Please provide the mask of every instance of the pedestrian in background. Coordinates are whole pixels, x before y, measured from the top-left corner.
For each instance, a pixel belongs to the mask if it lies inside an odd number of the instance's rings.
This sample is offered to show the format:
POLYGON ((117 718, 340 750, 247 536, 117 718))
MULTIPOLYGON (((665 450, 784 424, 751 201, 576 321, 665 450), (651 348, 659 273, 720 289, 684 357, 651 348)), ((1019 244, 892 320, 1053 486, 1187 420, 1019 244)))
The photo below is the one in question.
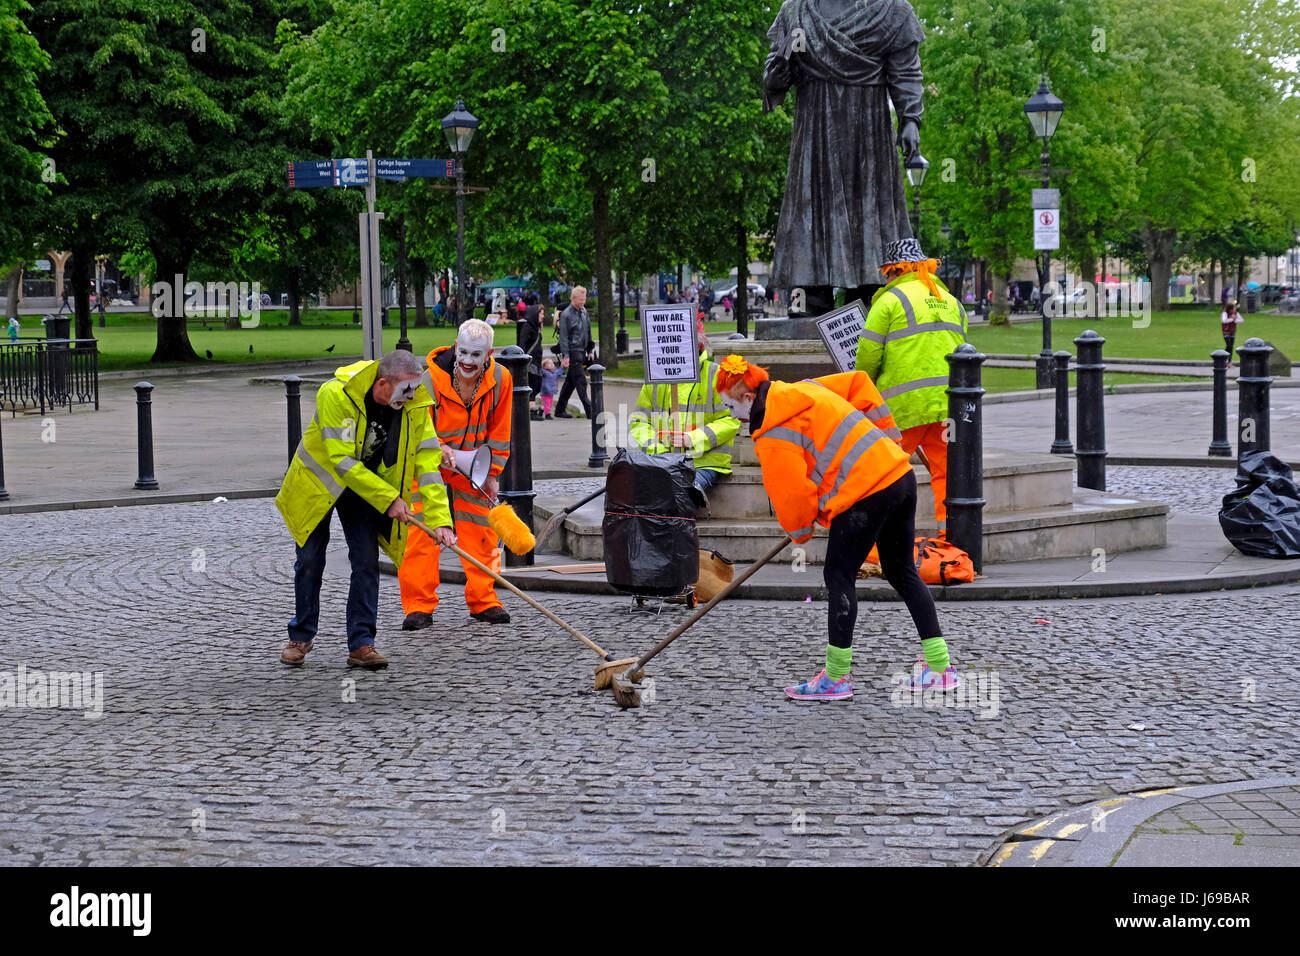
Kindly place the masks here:
POLYGON ((11 315, 8 322, 8 333, 10 340, 16 342, 19 335, 20 325, 17 318, 11 315))
POLYGON ((575 286, 572 290, 569 304, 560 315, 558 329, 561 365, 567 372, 557 400, 558 408, 555 413, 555 418, 572 418, 567 411, 567 403, 571 395, 576 392, 586 415, 590 418, 590 403, 584 362, 591 359, 590 320, 585 306, 587 295, 585 287, 575 286))
POLYGON ((546 420, 552 420, 552 409, 559 386, 559 372, 552 358, 548 357, 541 360, 541 377, 540 391, 543 415, 546 420))
POLYGON ((1221 315, 1221 331, 1225 343, 1225 347, 1229 354, 1228 368, 1232 367, 1232 357, 1237 325, 1244 321, 1238 312, 1236 300, 1227 300, 1221 315))

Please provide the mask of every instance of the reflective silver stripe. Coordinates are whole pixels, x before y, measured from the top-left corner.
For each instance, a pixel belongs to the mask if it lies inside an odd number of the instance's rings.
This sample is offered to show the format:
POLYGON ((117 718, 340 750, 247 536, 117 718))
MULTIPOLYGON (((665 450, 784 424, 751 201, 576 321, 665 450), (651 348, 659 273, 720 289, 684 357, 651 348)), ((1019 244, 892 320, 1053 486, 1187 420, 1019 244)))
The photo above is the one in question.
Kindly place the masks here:
POLYGON ((820 486, 823 477, 841 448, 851 430, 866 419, 861 413, 855 411, 845 417, 832 433, 825 446, 817 452, 814 467, 809 477, 815 485, 820 486))
POLYGON ((881 396, 888 399, 907 392, 923 388, 938 386, 947 386, 949 381, 948 376, 937 376, 916 380, 898 385, 884 391, 881 396))
POLYGON ((344 456, 334 467, 335 473, 342 477, 355 468, 361 465, 361 462, 349 456, 344 456))
POLYGON ((715 448, 717 445, 718 439, 713 430, 706 425, 702 425, 698 428, 708 437, 708 445, 710 449, 715 448))
POLYGON ((946 520, 937 522, 937 529, 941 532, 946 531, 946 526, 947 522, 946 520))
POLYGON ((430 396, 435 396, 435 391, 430 368, 426 368, 420 379, 420 385, 424 387, 430 396))
POLYGON ((813 526, 808 526, 787 533, 793 539, 797 539, 807 535, 812 534, 814 529, 813 526))
POLYGON ((331 494, 336 498, 341 495, 344 489, 333 477, 329 472, 314 459, 310 455, 306 450, 304 445, 300 443, 295 457, 317 477, 331 494))
POLYGON ((721 453, 730 456, 734 453, 734 443, 730 443, 728 444, 715 446, 711 451, 715 453, 721 453))
POLYGON ((463 436, 467 432, 467 428, 454 429, 456 430, 439 431, 438 434, 439 438, 445 439, 459 437, 463 436))
POLYGON ((441 443, 439 439, 434 438, 432 439, 426 439, 420 442, 417 446, 417 451, 440 449, 441 443))
POLYGON ((873 422, 879 421, 886 417, 891 417, 892 414, 887 404, 883 404, 864 413, 866 418, 873 422))
POLYGON ((445 483, 441 477, 440 472, 435 471, 420 474, 417 481, 417 485, 421 487, 431 485, 441 485, 445 483))
POLYGON ((887 436, 897 442, 901 442, 901 433, 899 429, 895 427, 892 427, 884 430, 884 432, 887 436))
POLYGON ((819 510, 823 510, 828 502, 837 495, 842 485, 859 459, 878 441, 886 437, 884 433, 874 428, 859 439, 846 454, 840 463, 835 480, 831 489, 820 497, 818 502, 819 510))
POLYGON ((906 295, 897 288, 894 288, 889 290, 898 300, 902 304, 907 320, 909 328, 915 327, 917 323, 914 311, 912 305, 906 295))
POLYGON ((796 430, 779 426, 770 429, 759 437, 790 442, 800 446, 805 450, 816 454, 816 449, 810 437, 796 430))
POLYGON ((886 340, 886 335, 864 328, 859 337, 880 344, 884 344, 886 340))
POLYGON ((354 427, 350 426, 343 427, 326 427, 320 429, 320 433, 323 439, 330 440, 335 440, 354 441, 355 431, 354 427))
POLYGON ((964 336, 962 328, 955 324, 943 322, 932 322, 918 325, 914 327, 892 331, 886 335, 885 341, 890 342, 922 333, 937 331, 951 331, 964 336))
POLYGON ((509 441, 505 441, 488 439, 486 443, 491 449, 504 451, 509 450, 510 446, 509 441))

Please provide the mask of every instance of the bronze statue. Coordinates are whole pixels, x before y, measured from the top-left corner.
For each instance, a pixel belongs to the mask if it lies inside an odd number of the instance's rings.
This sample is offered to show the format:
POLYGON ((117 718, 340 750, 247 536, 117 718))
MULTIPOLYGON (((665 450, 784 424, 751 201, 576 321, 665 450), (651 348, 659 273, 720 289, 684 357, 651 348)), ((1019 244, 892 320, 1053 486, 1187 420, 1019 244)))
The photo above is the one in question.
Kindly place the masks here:
POLYGON ((880 284, 883 249, 892 241, 911 236, 898 147, 910 158, 919 148, 919 124, 922 112, 922 75, 917 47, 924 37, 923 27, 907 0, 785 0, 768 34, 771 46, 764 73, 764 112, 781 105, 790 86, 795 88, 794 125, 786 183, 776 240, 772 283, 780 288, 805 290, 807 315, 829 311, 833 287, 847 288, 847 300, 869 296, 880 284), (891 99, 898 119, 897 148, 890 112, 891 99))

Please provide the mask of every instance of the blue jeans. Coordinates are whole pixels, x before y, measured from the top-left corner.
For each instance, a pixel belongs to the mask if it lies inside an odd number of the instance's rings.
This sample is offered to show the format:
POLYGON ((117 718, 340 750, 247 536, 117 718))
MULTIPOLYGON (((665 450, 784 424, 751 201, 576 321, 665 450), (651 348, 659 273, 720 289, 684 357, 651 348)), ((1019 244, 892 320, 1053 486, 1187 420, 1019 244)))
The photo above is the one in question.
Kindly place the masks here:
POLYGON ((714 486, 723 476, 720 472, 709 469, 696 469, 694 479, 694 486, 704 492, 706 492, 714 486))
POLYGON ((380 516, 375 509, 350 490, 345 490, 333 509, 325 515, 303 546, 298 547, 294 570, 296 614, 288 625, 289 640, 308 644, 316 636, 320 609, 320 592, 330 534, 331 517, 337 511, 345 536, 351 568, 351 575, 346 614, 348 651, 353 652, 366 645, 374 646, 379 586, 378 540, 380 516))

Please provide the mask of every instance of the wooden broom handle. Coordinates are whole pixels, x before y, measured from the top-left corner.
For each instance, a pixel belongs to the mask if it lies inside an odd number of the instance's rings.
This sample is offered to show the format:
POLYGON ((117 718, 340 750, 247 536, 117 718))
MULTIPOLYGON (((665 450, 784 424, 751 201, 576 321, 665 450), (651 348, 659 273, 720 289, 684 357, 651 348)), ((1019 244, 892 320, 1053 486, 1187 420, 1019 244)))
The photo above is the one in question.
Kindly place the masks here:
MULTIPOLYGON (((605 659, 609 660, 611 655, 512 584, 502 576, 456 545, 451 545, 451 549, 463 559, 468 561, 482 571, 490 575, 497 582, 525 601, 553 622, 569 632, 605 659)), ((432 531, 420 520, 412 516, 411 522, 436 541, 432 531)))
POLYGON ((743 574, 733 580, 709 602, 698 610, 655 647, 636 661, 624 674, 625 679, 632 679, 635 674, 644 668, 645 664, 669 645, 758 570, 775 557, 792 541, 788 535, 778 543, 766 554, 749 566, 743 574))

